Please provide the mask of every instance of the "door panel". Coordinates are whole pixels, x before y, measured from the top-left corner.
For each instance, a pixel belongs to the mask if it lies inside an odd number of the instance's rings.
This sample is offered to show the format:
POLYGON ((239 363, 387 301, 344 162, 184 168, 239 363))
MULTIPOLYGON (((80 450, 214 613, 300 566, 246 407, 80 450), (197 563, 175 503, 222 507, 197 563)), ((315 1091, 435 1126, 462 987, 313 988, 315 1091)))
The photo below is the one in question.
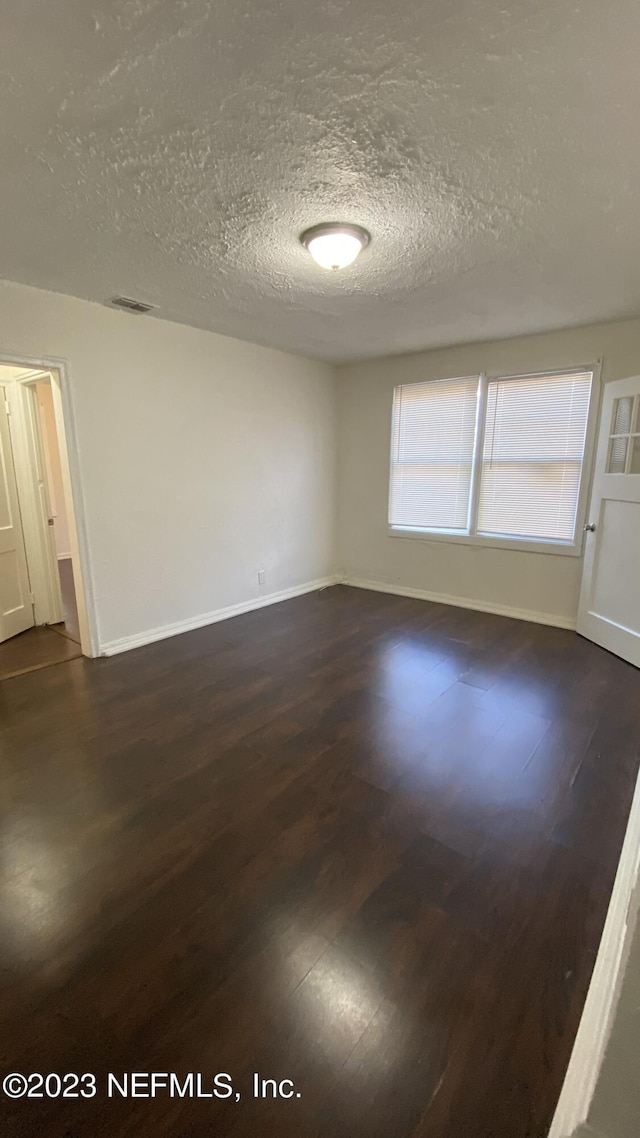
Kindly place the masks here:
POLYGON ((32 626, 34 622, 21 521, 17 493, 7 407, 4 388, 0 386, 0 642, 23 631, 32 626))
POLYGON ((578 632, 634 664, 640 667, 640 376, 605 385, 602 417, 589 519, 594 528, 588 532, 578 618, 578 632))
POLYGON ((594 582, 591 611, 601 619, 607 619, 623 627, 627 627, 640 587, 640 504, 609 499, 603 501, 600 516, 600 527, 601 533, 595 561, 593 578, 594 582))

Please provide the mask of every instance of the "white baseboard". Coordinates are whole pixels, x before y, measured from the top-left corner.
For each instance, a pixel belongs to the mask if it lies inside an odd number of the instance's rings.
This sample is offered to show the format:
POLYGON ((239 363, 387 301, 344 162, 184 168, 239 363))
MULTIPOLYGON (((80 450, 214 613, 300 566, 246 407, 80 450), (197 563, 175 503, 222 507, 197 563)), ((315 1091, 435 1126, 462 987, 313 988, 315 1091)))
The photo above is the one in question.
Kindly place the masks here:
POLYGON ((373 581, 347 576, 341 577, 342 583, 354 587, 396 595, 425 600, 461 608, 501 615, 535 623, 571 630, 576 629, 576 620, 562 617, 558 615, 517 608, 492 602, 444 594, 378 581, 373 581))
POLYGON ((104 643, 100 644, 99 655, 110 656, 137 648, 151 643, 190 631, 317 590, 337 584, 337 577, 334 575, 309 582, 244 602, 218 609, 204 614, 104 643))
POLYGON ((602 936, 588 992, 566 1075, 548 1138, 569 1138, 587 1119, 614 1016, 628 948, 628 942, 633 931, 635 912, 631 911, 640 860, 640 775, 637 781, 621 854, 602 936))

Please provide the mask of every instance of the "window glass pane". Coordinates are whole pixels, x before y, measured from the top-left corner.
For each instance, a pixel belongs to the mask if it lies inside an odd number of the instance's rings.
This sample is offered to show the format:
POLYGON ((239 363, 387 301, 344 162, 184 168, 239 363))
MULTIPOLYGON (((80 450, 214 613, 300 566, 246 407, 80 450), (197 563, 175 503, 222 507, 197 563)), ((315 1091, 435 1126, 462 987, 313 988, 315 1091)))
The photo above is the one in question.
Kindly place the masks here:
POLYGON ((479 533, 545 540, 570 542, 574 540, 576 517, 583 462, 592 372, 491 380, 488 385, 486 416, 477 527, 479 533))
POLYGON ((626 396, 615 400, 613 422, 614 424, 612 434, 620 434, 629 433, 631 429, 631 418, 633 402, 633 397, 626 396))
POLYGON ((389 515, 391 526, 465 532, 467 525, 479 381, 477 377, 400 386, 394 391, 389 515))
POLYGON ((632 442, 632 452, 630 466, 630 473, 636 474, 640 474, 640 436, 631 440, 632 442))
POLYGON ((633 430, 635 432, 640 433, 640 396, 636 397, 635 404, 635 410, 633 430))
POLYGON ((607 469, 609 473, 624 473, 625 469, 627 451, 628 439, 624 437, 611 439, 608 468, 607 469))

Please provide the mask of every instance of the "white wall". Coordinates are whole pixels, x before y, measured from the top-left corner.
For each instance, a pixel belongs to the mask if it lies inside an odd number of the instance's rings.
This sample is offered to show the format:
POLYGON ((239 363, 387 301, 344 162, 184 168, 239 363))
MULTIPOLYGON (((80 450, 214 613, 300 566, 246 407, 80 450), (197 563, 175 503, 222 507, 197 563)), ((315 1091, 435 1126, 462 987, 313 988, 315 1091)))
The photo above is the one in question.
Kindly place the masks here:
POLYGON ((330 366, 148 317, 137 318, 69 297, 0 281, 0 355, 65 360, 77 439, 90 571, 101 646, 311 582, 329 577, 336 568, 348 577, 454 597, 489 607, 505 606, 570 624, 575 619, 581 569, 578 558, 388 537, 386 525, 391 401, 394 384, 488 370, 509 373, 603 361, 603 382, 640 372, 640 320, 372 361, 338 368, 338 554, 334 547, 335 502, 336 382, 330 366), (266 586, 257 586, 257 571, 266 569, 266 586))
POLYGON ((88 556, 100 647, 125 638, 327 577, 334 567, 335 455, 335 384, 333 370, 326 365, 148 317, 133 317, 79 299, 0 282, 0 354, 66 360, 77 443, 87 536, 88 556), (266 569, 266 586, 258 587, 257 570, 266 569))
POLYGON ((363 580, 461 598, 479 607, 510 608, 548 617, 555 622, 570 625, 576 618, 582 558, 488 548, 387 536, 387 512, 392 394, 394 385, 489 371, 513 374, 602 361, 602 382, 640 373, 640 319, 509 340, 470 345, 344 366, 338 369, 339 461, 338 496, 338 568, 351 580, 363 580))

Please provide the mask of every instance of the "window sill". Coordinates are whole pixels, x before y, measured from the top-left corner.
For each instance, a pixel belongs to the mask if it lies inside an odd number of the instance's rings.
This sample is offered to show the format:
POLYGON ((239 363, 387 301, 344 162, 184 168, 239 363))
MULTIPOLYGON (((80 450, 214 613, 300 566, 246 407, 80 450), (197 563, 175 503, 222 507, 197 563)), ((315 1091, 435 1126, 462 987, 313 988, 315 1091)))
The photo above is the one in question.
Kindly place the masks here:
POLYGON ((430 531, 418 529, 388 526, 388 536, 395 538, 475 546, 477 548, 494 548, 519 552, 526 552, 559 556, 582 557, 582 544, 546 541, 532 539, 514 538, 487 535, 463 534, 455 532, 430 531))

